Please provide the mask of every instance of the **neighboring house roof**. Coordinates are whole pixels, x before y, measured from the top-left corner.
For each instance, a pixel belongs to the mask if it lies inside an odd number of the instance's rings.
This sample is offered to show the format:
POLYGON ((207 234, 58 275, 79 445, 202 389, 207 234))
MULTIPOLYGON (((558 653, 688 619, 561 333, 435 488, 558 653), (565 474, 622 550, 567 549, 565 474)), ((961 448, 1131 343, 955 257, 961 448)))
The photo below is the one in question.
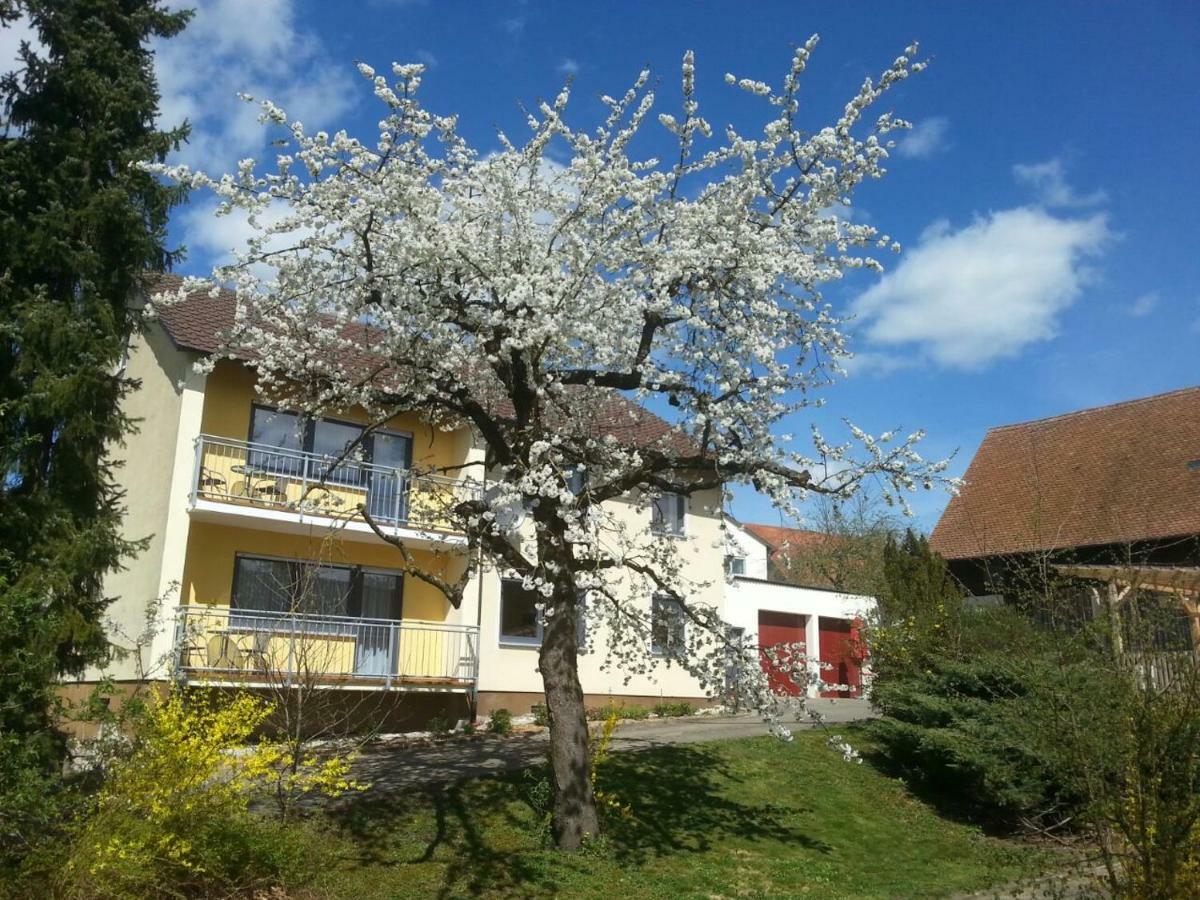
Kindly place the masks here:
POLYGON ((744 523, 743 527, 754 536, 766 544, 773 558, 778 554, 815 547, 825 543, 830 536, 822 532, 752 523, 744 523))
POLYGON ((1200 386, 1149 397, 989 430, 966 473, 963 488, 951 501, 934 530, 930 546, 950 560, 1048 550, 1127 543, 1200 534, 1200 386))
MULTIPOLYGON (((207 290, 193 291, 182 301, 157 308, 158 318, 167 334, 178 348, 211 355, 221 349, 223 336, 233 325, 236 312, 236 298, 233 292, 222 288, 215 295, 207 290)), ((665 440, 672 450, 681 453, 693 452, 696 447, 687 436, 651 411, 616 392, 611 392, 596 411, 594 425, 598 434, 611 435, 623 446, 649 447, 665 440)), ((147 280, 146 288, 149 293, 176 291, 183 285, 183 277, 162 272, 147 280)), ((379 358, 370 356, 369 350, 363 350, 364 369, 379 358)), ((364 345, 369 346, 371 328, 357 325, 363 329, 364 345)))

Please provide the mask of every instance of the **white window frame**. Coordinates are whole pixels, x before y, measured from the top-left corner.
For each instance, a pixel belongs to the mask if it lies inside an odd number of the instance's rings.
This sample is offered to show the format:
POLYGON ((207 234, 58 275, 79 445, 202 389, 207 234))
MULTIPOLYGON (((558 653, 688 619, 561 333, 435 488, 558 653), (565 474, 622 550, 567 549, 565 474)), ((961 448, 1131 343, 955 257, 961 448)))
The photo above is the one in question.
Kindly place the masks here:
MULTIPOLYGON (((502 646, 536 648, 540 647, 544 638, 544 620, 542 611, 537 609, 536 620, 536 637, 507 636, 503 631, 503 622, 504 584, 521 585, 521 579, 505 577, 501 581, 501 589, 497 627, 498 631, 498 643, 502 646)), ((577 605, 577 645, 581 654, 585 652, 586 636, 586 592, 581 591, 577 605)))

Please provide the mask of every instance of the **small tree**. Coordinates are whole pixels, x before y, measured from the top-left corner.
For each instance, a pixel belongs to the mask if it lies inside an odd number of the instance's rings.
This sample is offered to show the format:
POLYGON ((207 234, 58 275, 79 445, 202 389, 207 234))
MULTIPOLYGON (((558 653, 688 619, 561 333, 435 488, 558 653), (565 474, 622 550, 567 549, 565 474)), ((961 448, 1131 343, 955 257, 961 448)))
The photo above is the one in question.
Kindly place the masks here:
POLYGON ((256 635, 265 645, 262 651, 251 653, 246 673, 267 699, 270 711, 262 723, 276 754, 273 766, 264 775, 281 819, 288 819, 305 795, 324 791, 330 783, 347 781, 350 764, 359 748, 374 738, 402 700, 404 694, 379 690, 347 691, 337 681, 345 673, 348 634, 337 632, 337 628, 383 627, 354 625, 336 626, 332 630, 303 618, 303 614, 318 608, 320 570, 332 548, 332 539, 325 540, 317 557, 295 568, 292 582, 276 586, 292 601, 284 616, 259 622, 256 635))
POLYGON ((813 529, 821 534, 817 541, 783 549, 772 561, 777 576, 787 582, 804 586, 828 587, 844 592, 878 596, 883 590, 884 549, 898 531, 897 519, 865 490, 846 500, 828 494, 817 498, 813 529))
MULTIPOLYGON (((629 497, 644 509, 666 495, 716 495, 730 482, 753 484, 789 515, 808 492, 850 493, 870 474, 893 496, 936 477, 943 467, 924 462, 912 448, 921 435, 871 437, 851 426, 861 454, 814 431, 812 451, 798 450, 780 426, 838 373, 846 341, 819 287, 853 268, 880 268, 868 249, 895 246, 887 236, 838 214, 862 181, 883 175, 891 131, 907 125, 888 112, 869 122, 864 115, 886 92, 923 67, 910 46, 878 78, 866 80, 833 123, 813 129, 800 124, 799 84, 817 40, 798 47, 780 86, 725 76, 768 112, 762 132, 749 137, 727 126, 720 141, 699 111, 693 54, 683 57, 681 113, 657 116, 671 146, 669 161, 637 153, 656 97, 645 71, 621 97, 602 97, 608 116, 592 131, 573 127, 566 118, 571 85, 527 115, 531 135, 521 144, 500 133, 496 150, 472 148, 458 133, 456 117, 430 113, 417 98, 425 67, 395 64, 393 82, 364 64, 358 67, 384 108, 378 136, 365 143, 344 132, 311 134, 270 101, 262 102, 263 121, 286 127, 290 147, 265 174, 246 160, 231 177, 216 179, 181 168, 158 168, 184 186, 205 186, 219 195, 221 213, 244 210, 255 233, 236 263, 215 270, 213 280, 236 287, 239 314, 224 353, 254 356, 261 388, 310 413, 359 404, 379 424, 401 410, 423 412, 433 424, 469 425, 487 449, 486 461, 465 476, 486 489, 446 508, 446 521, 465 533, 484 564, 512 574, 544 597, 544 637, 538 658, 550 714, 555 836, 559 847, 574 848, 599 827, 589 772, 585 714, 576 658, 580 596, 589 595, 589 618, 608 623, 610 657, 633 672, 649 669, 650 613, 627 602, 630 595, 662 595, 691 623, 673 658, 716 692, 737 653, 748 701, 769 709, 770 694, 752 652, 728 646, 724 622, 697 602, 673 541, 624 524, 608 501, 629 497), (530 540, 514 542, 506 524, 515 505, 531 510, 530 540), (672 411, 675 427, 664 432, 629 399, 672 411), (835 482, 814 477, 821 460, 846 466, 835 482)), ((379 528, 380 537, 395 544, 410 576, 436 584, 457 607, 474 564, 455 579, 439 577, 411 561, 402 543, 379 528)))

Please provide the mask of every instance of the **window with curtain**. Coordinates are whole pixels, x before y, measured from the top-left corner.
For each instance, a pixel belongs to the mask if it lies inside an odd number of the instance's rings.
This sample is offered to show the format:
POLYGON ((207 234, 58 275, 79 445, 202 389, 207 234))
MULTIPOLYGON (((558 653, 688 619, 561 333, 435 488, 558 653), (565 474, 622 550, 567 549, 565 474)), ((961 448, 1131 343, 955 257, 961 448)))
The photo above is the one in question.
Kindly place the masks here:
POLYGON ((651 523, 652 531, 658 534, 676 536, 683 536, 686 506, 686 499, 683 495, 668 493, 654 499, 651 512, 651 523))
POLYGON ((305 561, 281 560, 238 555, 236 559, 232 605, 234 609, 248 613, 261 612, 276 614, 311 614, 353 618, 362 617, 397 620, 401 619, 403 578, 402 574, 366 570, 356 567, 317 564, 305 561))

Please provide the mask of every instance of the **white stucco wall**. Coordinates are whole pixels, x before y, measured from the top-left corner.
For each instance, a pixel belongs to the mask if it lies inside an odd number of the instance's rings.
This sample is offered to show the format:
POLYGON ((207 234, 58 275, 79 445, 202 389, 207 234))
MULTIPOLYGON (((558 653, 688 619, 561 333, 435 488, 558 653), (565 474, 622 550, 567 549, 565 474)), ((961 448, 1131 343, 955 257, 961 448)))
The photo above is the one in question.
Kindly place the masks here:
MULTIPOLYGON (((492 571, 484 576, 480 640, 480 671, 479 690, 505 692, 541 692, 543 687, 538 665, 537 646, 505 643, 500 639, 500 575, 492 571)), ((586 694, 704 698, 705 693, 694 679, 677 665, 656 658, 650 673, 627 677, 620 669, 605 671, 602 666, 608 654, 608 633, 604 624, 589 616, 587 643, 591 649, 579 658, 581 686, 586 694)), ((677 543, 690 581, 708 583, 694 592, 690 601, 720 608, 724 592, 722 538, 720 523, 720 492, 715 491, 698 494, 689 500, 685 523, 685 536, 677 543)), ((605 505, 613 517, 649 535, 650 511, 630 501, 618 501, 605 505)), ((648 613, 653 591, 632 587, 630 578, 617 578, 613 592, 628 597, 631 604, 648 613)), ((464 610, 463 621, 469 621, 470 611, 464 610)), ((473 596, 479 587, 476 583, 471 590, 473 596)))
POLYGON ((748 531, 738 522, 726 516, 727 555, 740 556, 745 562, 745 576, 767 580, 768 574, 768 559, 769 553, 767 545, 748 531))

